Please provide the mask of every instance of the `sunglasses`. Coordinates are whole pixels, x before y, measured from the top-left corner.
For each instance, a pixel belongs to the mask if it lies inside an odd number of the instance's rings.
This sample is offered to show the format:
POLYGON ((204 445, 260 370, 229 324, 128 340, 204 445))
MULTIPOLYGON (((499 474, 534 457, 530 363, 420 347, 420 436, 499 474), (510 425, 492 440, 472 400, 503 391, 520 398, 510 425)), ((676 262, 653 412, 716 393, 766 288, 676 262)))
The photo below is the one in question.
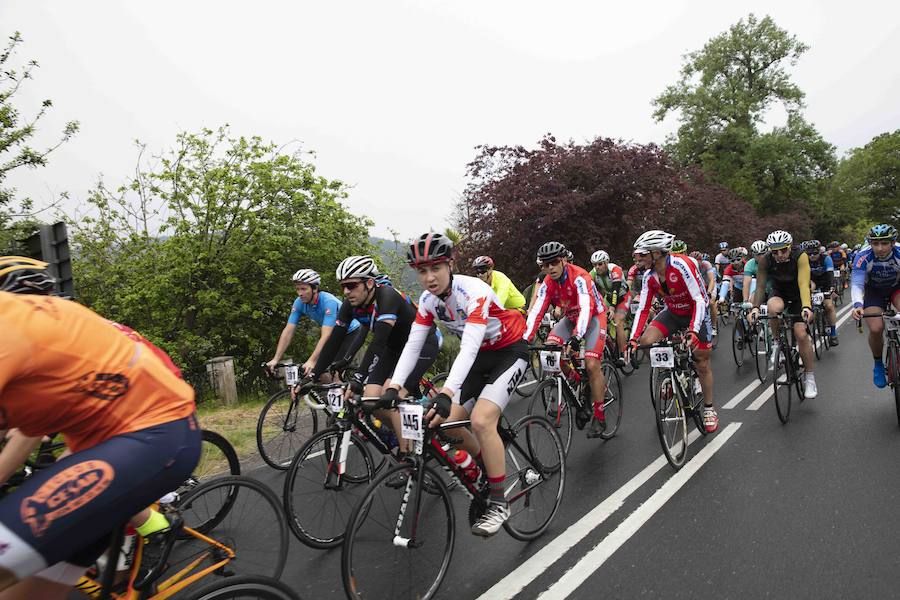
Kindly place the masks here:
POLYGON ((490 268, 476 268, 475 270, 477 274, 482 275, 488 273, 488 270, 489 272, 490 268))
POLYGON ((785 248, 775 249, 771 250, 772 254, 774 255, 778 255, 789 254, 791 249, 790 247, 783 247, 785 248))
POLYGON ((541 264, 541 268, 544 269, 557 266, 561 263, 561 259, 560 258, 556 258, 549 261, 543 262, 541 264))
POLYGON ((340 284, 341 289, 345 291, 353 291, 363 283, 357 281, 355 282, 345 282, 340 284))

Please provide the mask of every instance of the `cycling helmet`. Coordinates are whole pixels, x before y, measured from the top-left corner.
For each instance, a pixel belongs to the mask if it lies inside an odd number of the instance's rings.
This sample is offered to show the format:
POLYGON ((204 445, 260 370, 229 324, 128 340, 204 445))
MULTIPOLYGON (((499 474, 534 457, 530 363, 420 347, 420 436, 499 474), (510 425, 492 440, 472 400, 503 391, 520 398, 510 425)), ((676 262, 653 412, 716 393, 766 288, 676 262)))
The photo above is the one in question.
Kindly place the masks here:
POLYGON ((767 250, 767 245, 765 241, 761 240, 756 240, 751 245, 751 250, 754 255, 765 253, 767 250))
POLYGON ((472 264, 473 268, 478 269, 480 268, 487 269, 493 268, 495 262, 488 256, 479 256, 474 259, 472 264))
POLYGON ((703 255, 701 252, 697 251, 693 251, 688 255, 692 258, 693 258, 698 261, 698 262, 703 260, 703 255))
POLYGON ((375 278, 376 285, 385 285, 391 287, 393 287, 392 281, 387 274, 378 274, 375 278))
POLYGON ((839 242, 835 241, 832 242, 827 245, 828 249, 831 249, 839 247, 839 242))
POLYGON ((0 260, 0 290, 13 293, 36 294, 48 295, 54 293, 57 288, 57 281, 47 273, 48 263, 27 257, 15 256, 2 256, 0 260))
POLYGON ((338 281, 342 281, 354 278, 371 278, 373 279, 380 274, 373 258, 368 255, 362 255, 360 256, 350 256, 341 261, 336 270, 336 277, 338 281))
POLYGON ((793 241, 792 237, 788 232, 781 230, 776 230, 768 235, 766 242, 770 250, 773 250, 791 246, 793 241))
POLYGON ((407 261, 410 266, 422 266, 444 262, 446 262, 452 259, 453 243, 450 239, 439 233, 424 233, 409 246, 407 253, 407 261))
POLYGON ((739 248, 734 248, 730 250, 728 254, 730 260, 734 262, 742 260, 744 256, 742 249, 738 247, 739 248))
POLYGON ((567 250, 566 252, 566 256, 567 260, 571 262, 572 261, 574 260, 574 255, 571 250, 567 250))
POLYGON ((688 248, 687 244, 682 240, 675 239, 672 244, 671 252, 676 253, 686 253, 688 248))
POLYGON ((591 264, 605 263, 609 262, 610 258, 607 252, 603 250, 598 250, 592 254, 591 259, 591 264))
POLYGON ((300 269, 293 274, 292 279, 293 283, 303 283, 316 286, 320 285, 321 279, 320 275, 313 269, 300 269))
POLYGON ((805 248, 803 248, 805 251, 815 253, 813 254, 819 253, 819 249, 821 245, 820 241, 816 239, 805 242, 805 248))
POLYGON ((847 250, 849 248, 848 244, 844 243, 843 243, 840 245, 841 249, 847 250))
POLYGON ((539 264, 556 258, 568 258, 568 252, 564 245, 555 241, 547 242, 540 246, 537 252, 537 260, 539 264))
POLYGON ((869 229, 867 236, 867 241, 882 240, 897 240, 897 232, 896 228, 888 224, 878 224, 869 229))
POLYGON ((702 256, 702 260, 707 261, 711 260, 710 259, 710 255, 707 253, 703 253, 702 256))
POLYGON ((634 243, 634 248, 638 250, 645 250, 650 251, 655 250, 669 252, 671 249, 676 236, 661 230, 650 230, 640 235, 634 243))
POLYGON ((727 249, 729 246, 728 242, 724 241, 723 241, 719 243, 719 249, 723 251, 727 249))

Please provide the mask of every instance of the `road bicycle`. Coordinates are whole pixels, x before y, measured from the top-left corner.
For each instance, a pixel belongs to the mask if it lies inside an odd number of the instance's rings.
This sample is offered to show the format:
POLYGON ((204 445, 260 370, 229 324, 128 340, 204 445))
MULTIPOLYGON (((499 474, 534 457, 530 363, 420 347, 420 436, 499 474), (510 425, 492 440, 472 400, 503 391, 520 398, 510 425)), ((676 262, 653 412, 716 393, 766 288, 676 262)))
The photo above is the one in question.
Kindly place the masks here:
POLYGON ((887 341, 885 352, 885 364, 888 383, 893 391, 898 420, 900 426, 900 316, 894 311, 888 311, 880 315, 863 315, 863 318, 882 318, 884 322, 884 336, 887 341))
MULTIPOLYGON (((349 598, 433 598, 447 573, 455 545, 456 519, 452 498, 440 474, 439 468, 469 497, 468 522, 472 525, 483 515, 489 504, 488 489, 483 477, 472 478, 448 454, 451 445, 460 441, 451 437, 450 430, 471 425, 469 420, 443 423, 433 429, 424 419, 424 406, 405 401, 399 405, 403 425, 403 437, 413 442, 414 450, 409 459, 387 469, 374 479, 355 508, 347 526, 342 553, 342 576, 345 592, 349 598), (385 484, 398 475, 406 482, 399 490, 385 484)), ((505 448, 506 462, 505 490, 511 513, 503 528, 516 539, 529 542, 544 533, 558 512, 565 486, 566 474, 564 448, 555 427, 544 416, 526 415, 510 426, 503 415, 498 423, 498 432, 505 448)))
POLYGON ((812 292, 812 298, 813 310, 814 314, 813 323, 810 329, 813 341, 815 354, 817 359, 821 359, 824 355, 826 350, 830 349, 831 345, 830 326, 828 323, 827 315, 824 304, 826 294, 832 294, 832 290, 828 292, 812 292))
POLYGON ((730 308, 735 314, 735 322, 732 332, 732 347, 735 363, 738 368, 742 367, 750 356, 754 356, 757 352, 758 338, 756 334, 755 327, 751 326, 747 317, 749 311, 743 307, 743 303, 733 303, 730 308))
MULTIPOLYGON (((534 386, 543 378, 540 363, 536 354, 532 354, 531 359, 526 366, 525 374, 520 380, 515 389, 515 392, 522 397, 528 397, 533 391, 534 386)), ((551 311, 547 311, 543 316, 534 340, 534 345, 540 346, 545 343, 548 336, 557 322, 552 317, 551 311)))
POLYGON ((796 394, 800 403, 805 399, 803 389, 801 360, 793 329, 793 320, 800 316, 787 313, 780 313, 775 315, 760 316, 760 320, 779 321, 780 325, 778 339, 778 355, 775 356, 773 382, 775 404, 778 417, 783 424, 787 423, 790 417, 793 395, 796 394))

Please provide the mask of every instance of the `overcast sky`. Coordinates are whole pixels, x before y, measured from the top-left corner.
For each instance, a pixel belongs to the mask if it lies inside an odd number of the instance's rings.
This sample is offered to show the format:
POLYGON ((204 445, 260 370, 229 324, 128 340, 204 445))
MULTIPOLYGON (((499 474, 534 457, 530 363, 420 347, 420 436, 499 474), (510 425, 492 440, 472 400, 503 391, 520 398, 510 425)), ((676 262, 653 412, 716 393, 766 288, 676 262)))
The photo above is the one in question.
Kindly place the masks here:
POLYGON ((38 141, 50 142, 68 119, 80 120, 82 132, 52 155, 49 168, 15 173, 9 183, 41 202, 65 190, 78 202, 101 172, 109 185, 118 185, 135 167, 137 138, 157 153, 172 146, 177 131, 230 124, 234 135, 257 135, 280 144, 299 139, 304 149, 315 150, 318 173, 352 184, 348 207, 375 220, 374 234, 384 236, 391 227, 407 238, 429 228, 442 229, 465 184, 465 168, 479 143, 533 145, 544 132, 585 142, 599 135, 643 143, 660 142, 677 126, 674 116, 659 125, 652 120, 650 100, 677 79, 682 57, 750 12, 767 15, 811 47, 792 74, 807 95, 806 117, 841 151, 866 144, 874 135, 900 128, 900 4, 894 2, 790 1, 528 2, 524 1, 318 2, 133 1, 47 2, 36 0, 0 0, 0 36, 19 30, 26 39, 18 58, 36 58, 42 66, 15 102, 24 111, 51 97, 55 108, 42 122, 38 141))

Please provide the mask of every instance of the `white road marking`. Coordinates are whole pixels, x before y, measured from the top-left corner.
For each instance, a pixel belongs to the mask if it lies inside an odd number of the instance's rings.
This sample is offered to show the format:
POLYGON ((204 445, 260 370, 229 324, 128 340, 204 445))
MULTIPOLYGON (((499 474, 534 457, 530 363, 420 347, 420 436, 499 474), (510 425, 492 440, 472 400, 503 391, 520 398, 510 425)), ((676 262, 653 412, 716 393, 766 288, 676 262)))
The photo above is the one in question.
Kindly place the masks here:
POLYGON ((613 531, 563 575, 560 579, 538 597, 539 599, 564 598, 570 595, 626 542, 698 471, 733 435, 741 425, 738 421, 728 425, 678 472, 670 478, 644 503, 630 515, 613 531))
POLYGON ((757 387, 761 384, 760 380, 756 378, 721 408, 726 409, 730 409, 736 406, 757 387))
POLYGON ((770 382, 765 391, 753 402, 747 406, 746 410, 751 410, 755 411, 759 409, 774 393, 774 387, 770 382))

